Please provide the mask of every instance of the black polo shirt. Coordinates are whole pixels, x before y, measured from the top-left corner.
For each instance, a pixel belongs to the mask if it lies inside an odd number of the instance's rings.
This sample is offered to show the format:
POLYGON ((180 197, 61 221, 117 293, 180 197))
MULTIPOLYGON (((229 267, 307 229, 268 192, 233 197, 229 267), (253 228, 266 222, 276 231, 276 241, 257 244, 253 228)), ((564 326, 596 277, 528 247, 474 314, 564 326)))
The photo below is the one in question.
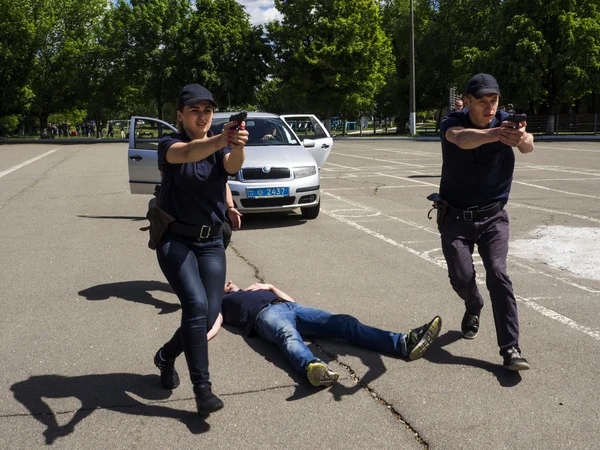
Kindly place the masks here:
MULTIPOLYGON (((212 226, 222 224, 225 220, 226 214, 225 187, 228 175, 224 168, 223 157, 231 151, 230 147, 222 148, 201 161, 178 164, 172 164, 167 161, 166 154, 171 145, 178 142, 191 142, 184 130, 183 134, 175 133, 160 138, 158 150, 158 166, 162 173, 160 204, 162 208, 182 222, 191 225, 205 225, 212 226)), ((212 132, 209 131, 208 136, 213 136, 212 132)))
POLYGON ((248 336, 253 335, 253 329, 258 313, 266 306, 278 298, 273 292, 265 290, 249 291, 240 290, 232 293, 225 294, 222 301, 222 312, 224 323, 240 329, 248 336))
MULTIPOLYGON (((514 151, 511 147, 500 142, 485 144, 475 149, 465 150, 448 141, 445 136, 447 130, 453 127, 478 128, 470 121, 468 109, 450 113, 443 120, 440 127, 442 144, 442 173, 440 185, 440 196, 450 204, 458 208, 465 209, 477 206, 481 207, 500 200, 506 203, 508 200, 512 182, 515 163, 514 151)), ((498 127, 509 116, 506 112, 498 111, 488 128, 498 127)))

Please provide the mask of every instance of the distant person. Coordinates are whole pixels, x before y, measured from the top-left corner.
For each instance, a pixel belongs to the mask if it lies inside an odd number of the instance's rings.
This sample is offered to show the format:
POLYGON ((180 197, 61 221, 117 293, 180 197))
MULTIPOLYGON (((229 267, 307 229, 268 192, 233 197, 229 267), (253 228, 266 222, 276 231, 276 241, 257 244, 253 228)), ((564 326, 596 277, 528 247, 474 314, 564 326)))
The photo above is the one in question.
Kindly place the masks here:
POLYGON ((456 99, 455 102, 453 111, 460 111, 464 108, 464 104, 462 99, 456 99))
POLYGON ((439 316, 434 317, 430 322, 407 333, 385 331, 365 325, 354 317, 346 314, 335 314, 319 309, 298 304, 289 295, 270 284, 256 283, 242 290, 230 280, 225 286, 225 294, 222 301, 222 314, 211 331, 211 337, 217 334, 222 322, 237 328, 249 336, 258 335, 261 339, 276 344, 282 351, 297 372, 306 377, 313 386, 330 386, 338 380, 339 374, 331 370, 327 365, 313 354, 304 342, 304 338, 332 338, 344 340, 358 346, 412 360, 420 359, 438 336, 443 322, 439 316))
POLYGON ((509 114, 515 114, 515 112, 514 105, 509 103, 507 106, 507 108, 506 112, 509 114))
POLYGON ((509 236, 509 221, 507 212, 504 208, 508 200, 513 178, 515 159, 513 147, 517 147, 521 153, 529 153, 534 150, 533 136, 526 131, 526 121, 518 124, 507 121, 508 113, 497 110, 500 93, 498 83, 492 75, 480 73, 472 77, 467 86, 468 109, 452 112, 441 122, 442 154, 442 171, 439 195, 442 200, 434 200, 438 208, 438 227, 441 233, 442 248, 447 264, 450 281, 453 288, 465 303, 465 312, 460 326, 465 339, 474 339, 479 331, 481 311, 483 307, 483 299, 478 289, 472 255, 476 244, 486 272, 486 284, 490 294, 498 343, 505 368, 509 370, 524 370, 529 368, 529 364, 521 354, 519 343, 519 327, 517 305, 511 282, 506 271, 509 236))
POLYGON ((112 139, 114 136, 113 122, 109 122, 108 125, 107 133, 107 137, 111 137, 112 139))

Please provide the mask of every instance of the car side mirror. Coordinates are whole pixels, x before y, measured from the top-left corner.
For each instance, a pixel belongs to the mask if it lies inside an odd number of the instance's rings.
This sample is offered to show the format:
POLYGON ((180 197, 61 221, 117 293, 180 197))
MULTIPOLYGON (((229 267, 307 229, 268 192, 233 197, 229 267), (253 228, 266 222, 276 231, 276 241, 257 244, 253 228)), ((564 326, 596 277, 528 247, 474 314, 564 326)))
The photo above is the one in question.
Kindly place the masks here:
POLYGON ((302 143, 305 148, 311 148, 316 146, 315 141, 311 139, 304 139, 302 143))

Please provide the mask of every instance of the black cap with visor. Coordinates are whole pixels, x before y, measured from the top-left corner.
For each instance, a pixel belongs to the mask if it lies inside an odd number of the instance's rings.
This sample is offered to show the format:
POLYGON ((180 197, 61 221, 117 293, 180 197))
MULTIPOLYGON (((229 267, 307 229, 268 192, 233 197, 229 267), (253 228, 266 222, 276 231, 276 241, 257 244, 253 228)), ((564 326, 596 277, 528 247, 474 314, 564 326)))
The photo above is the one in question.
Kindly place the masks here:
POLYGON ((489 74, 481 73, 472 77, 467 86, 465 93, 471 95, 476 98, 480 98, 487 95, 500 95, 500 90, 497 82, 495 78, 489 74))
POLYGON ((177 109, 182 111, 184 106, 191 106, 196 104, 202 101, 209 101, 216 109, 218 105, 213 98, 213 97, 210 91, 204 87, 198 84, 190 84, 183 87, 178 96, 177 101, 177 109))

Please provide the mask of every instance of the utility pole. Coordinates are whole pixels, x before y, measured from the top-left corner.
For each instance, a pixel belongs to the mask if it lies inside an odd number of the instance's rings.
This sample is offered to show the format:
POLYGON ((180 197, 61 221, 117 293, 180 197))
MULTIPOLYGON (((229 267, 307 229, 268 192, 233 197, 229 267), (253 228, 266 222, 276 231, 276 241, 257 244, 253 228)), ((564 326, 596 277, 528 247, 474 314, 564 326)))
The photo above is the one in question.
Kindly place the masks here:
POLYGON ((410 134, 415 136, 416 132, 416 111, 415 88, 415 66, 414 43, 414 15, 413 0, 410 0, 410 114, 409 118, 410 124, 410 134))

